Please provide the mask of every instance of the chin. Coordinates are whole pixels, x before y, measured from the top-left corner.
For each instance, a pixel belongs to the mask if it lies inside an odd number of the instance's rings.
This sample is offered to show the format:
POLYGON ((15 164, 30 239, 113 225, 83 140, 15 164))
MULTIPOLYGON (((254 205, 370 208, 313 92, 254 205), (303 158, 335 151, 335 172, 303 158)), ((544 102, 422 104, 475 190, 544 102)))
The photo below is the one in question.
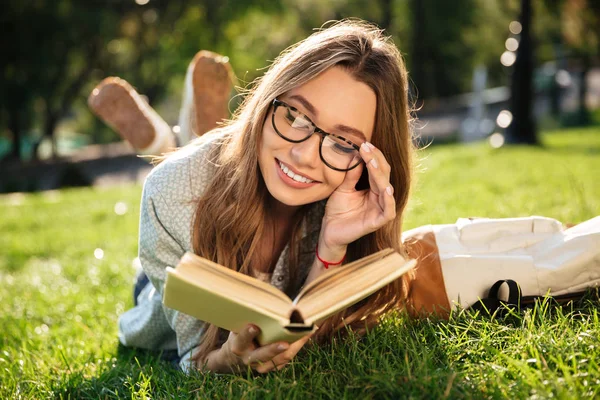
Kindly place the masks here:
POLYGON ((266 185, 269 193, 275 200, 284 205, 291 207, 299 207, 317 202, 327 198, 332 193, 323 194, 321 188, 313 187, 315 188, 301 190, 290 188, 280 182, 271 182, 271 185, 266 185))
POLYGON ((298 193, 291 193, 287 190, 276 190, 272 191, 269 191, 272 197, 279 202, 283 204, 288 206, 295 207, 301 206, 312 203, 319 200, 317 199, 313 199, 312 196, 308 198, 298 195, 298 193))
POLYGON ((290 207, 298 207, 316 202, 329 196, 322 194, 324 182, 309 188, 294 188, 283 182, 281 177, 278 173, 275 160, 273 160, 273 167, 265 168, 264 165, 260 165, 266 187, 271 197, 281 204, 290 207))

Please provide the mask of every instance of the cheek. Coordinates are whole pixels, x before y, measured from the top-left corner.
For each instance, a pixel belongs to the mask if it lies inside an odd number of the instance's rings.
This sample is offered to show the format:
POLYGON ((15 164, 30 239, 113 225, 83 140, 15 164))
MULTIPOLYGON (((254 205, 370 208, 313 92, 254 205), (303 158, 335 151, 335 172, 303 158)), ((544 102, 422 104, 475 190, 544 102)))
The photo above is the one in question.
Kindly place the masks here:
POLYGON ((270 151, 278 150, 287 146, 289 147, 290 143, 285 141, 278 136, 271 126, 267 126, 265 125, 262 130, 261 137, 259 140, 259 148, 263 151, 269 152, 270 151))
POLYGON ((265 128, 263 130, 259 139, 258 150, 258 158, 263 164, 271 156, 274 149, 273 140, 271 133, 265 128))
POLYGON ((324 175, 324 180, 330 193, 330 194, 339 186, 340 186, 344 179, 347 172, 334 171, 324 165, 323 167, 326 168, 324 175))

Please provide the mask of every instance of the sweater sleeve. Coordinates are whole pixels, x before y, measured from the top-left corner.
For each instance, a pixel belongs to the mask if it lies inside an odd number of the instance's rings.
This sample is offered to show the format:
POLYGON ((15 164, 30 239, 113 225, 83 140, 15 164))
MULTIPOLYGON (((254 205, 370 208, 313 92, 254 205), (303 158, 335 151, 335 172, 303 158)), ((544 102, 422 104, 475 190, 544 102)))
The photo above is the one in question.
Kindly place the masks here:
MULTIPOLYGON (((140 221, 140 232, 139 255, 141 264, 147 276, 162 300, 167 266, 175 267, 187 249, 186 243, 181 243, 180 237, 185 235, 177 234, 180 229, 190 229, 191 220, 186 217, 192 217, 193 210, 184 209, 191 206, 173 206, 168 204, 160 192, 156 191, 154 187, 147 185, 143 198, 142 211, 140 221)), ((179 356, 186 353, 199 343, 204 329, 204 323, 190 316, 164 306, 161 301, 162 310, 170 327, 175 331, 179 356)))
POLYGON ((162 303, 167 267, 175 267, 186 251, 192 251, 191 233, 197 198, 202 194, 214 176, 215 166, 207 161, 207 155, 211 147, 211 143, 205 143, 198 146, 185 148, 153 169, 144 184, 141 203, 139 233, 139 257, 141 265, 151 284, 147 285, 138 297, 138 304, 120 316, 119 323, 119 340, 126 346, 157 350, 177 349, 179 356, 187 356, 200 344, 205 328, 205 323, 188 315, 166 307, 162 303))

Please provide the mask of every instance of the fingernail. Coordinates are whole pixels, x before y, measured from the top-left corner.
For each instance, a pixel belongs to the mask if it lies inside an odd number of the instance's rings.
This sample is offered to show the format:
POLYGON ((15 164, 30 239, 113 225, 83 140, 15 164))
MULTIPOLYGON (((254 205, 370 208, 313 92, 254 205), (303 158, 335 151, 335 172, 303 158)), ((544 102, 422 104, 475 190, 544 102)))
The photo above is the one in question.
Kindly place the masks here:
POLYGON ((375 149, 375 146, 369 142, 365 142, 366 145, 371 149, 375 149))
POLYGON ((258 331, 256 327, 251 327, 249 328, 249 332, 250 334, 254 334, 258 331))
POLYGON ((393 190, 392 186, 388 186, 386 189, 386 191, 390 196, 393 195, 393 190))
POLYGON ((366 144, 369 142, 364 142, 366 143, 363 143, 361 147, 362 147, 364 151, 369 153, 371 152, 371 148, 366 144))
POLYGON ((286 350, 288 346, 285 344, 279 344, 277 348, 280 351, 286 350))
POLYGON ((374 158, 370 161, 374 168, 378 168, 378 164, 375 158, 374 158))

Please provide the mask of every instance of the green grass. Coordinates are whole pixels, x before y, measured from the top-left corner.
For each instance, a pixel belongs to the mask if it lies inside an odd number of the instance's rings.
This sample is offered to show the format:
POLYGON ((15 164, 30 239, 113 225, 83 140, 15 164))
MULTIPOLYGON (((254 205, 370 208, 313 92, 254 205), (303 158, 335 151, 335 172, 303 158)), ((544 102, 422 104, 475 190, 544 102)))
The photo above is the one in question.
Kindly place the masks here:
MULTIPOLYGON (((567 309, 555 308, 546 303, 534 309, 493 319, 459 311, 448 321, 429 320, 411 321, 401 315, 392 315, 363 339, 336 340, 323 348, 309 347, 285 370, 264 376, 218 376, 198 373, 188 377, 150 354, 119 348, 116 333, 117 315, 132 305, 131 286, 134 274, 132 259, 136 256, 140 186, 105 189, 74 189, 48 193, 0 196, 0 398, 276 398, 579 398, 600 396, 600 326, 598 301, 586 299, 567 309), (117 202, 126 203, 128 210, 123 216, 114 212, 117 202), (94 256, 95 249, 103 249, 102 259, 94 256)), ((554 217, 564 222, 580 222, 600 213, 600 130, 589 128, 544 134, 542 148, 515 147, 492 150, 486 144, 437 146, 422 152, 418 183, 406 217, 406 228, 432 223, 448 223, 465 216, 510 217, 536 214, 554 217)))

